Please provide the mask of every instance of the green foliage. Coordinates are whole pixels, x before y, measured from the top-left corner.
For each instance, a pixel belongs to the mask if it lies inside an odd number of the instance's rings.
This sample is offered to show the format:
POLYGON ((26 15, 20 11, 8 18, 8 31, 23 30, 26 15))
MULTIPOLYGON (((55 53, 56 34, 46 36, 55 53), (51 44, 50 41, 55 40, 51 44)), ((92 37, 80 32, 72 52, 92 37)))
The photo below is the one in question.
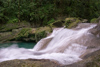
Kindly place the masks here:
POLYGON ((0 22, 3 23, 14 23, 23 21, 27 21, 31 23, 36 25, 37 26, 44 26, 49 24, 53 22, 51 21, 53 21, 55 20, 51 18, 53 18, 60 17, 64 16, 71 17, 76 17, 85 18, 90 20, 90 19, 99 17, 100 15, 100 7, 99 9, 100 4, 100 0, 87 0, 89 1, 85 0, 0 0, 0 22))
POLYGON ((55 20, 52 18, 51 20, 47 22, 48 25, 54 22, 55 20))
POLYGON ((17 23, 18 22, 18 18, 15 18, 10 20, 6 23, 17 23))

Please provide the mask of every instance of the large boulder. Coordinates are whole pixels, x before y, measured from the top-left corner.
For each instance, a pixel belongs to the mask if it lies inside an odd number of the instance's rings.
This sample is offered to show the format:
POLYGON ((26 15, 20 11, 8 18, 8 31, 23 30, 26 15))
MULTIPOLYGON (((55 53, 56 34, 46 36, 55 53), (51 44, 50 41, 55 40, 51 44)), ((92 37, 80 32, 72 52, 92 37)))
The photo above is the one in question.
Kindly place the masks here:
POLYGON ((62 66, 65 67, 100 67, 100 50, 96 51, 85 56, 84 56, 83 60, 70 65, 62 66))
POLYGON ((91 33, 97 37, 100 38, 100 20, 98 24, 97 25, 97 26, 90 30, 91 33))

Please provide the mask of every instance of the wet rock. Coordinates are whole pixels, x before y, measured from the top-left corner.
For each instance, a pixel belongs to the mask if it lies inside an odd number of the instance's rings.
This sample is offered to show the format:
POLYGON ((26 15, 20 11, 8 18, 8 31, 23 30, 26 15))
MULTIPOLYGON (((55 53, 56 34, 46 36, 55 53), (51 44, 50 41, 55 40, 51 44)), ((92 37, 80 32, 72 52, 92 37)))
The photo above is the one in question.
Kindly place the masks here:
POLYGON ((52 62, 49 60, 43 60, 45 59, 39 60, 33 59, 30 59, 26 60, 13 60, 7 61, 0 63, 0 67, 61 67, 59 66, 53 62, 52 62))
POLYGON ((97 26, 90 30, 91 33, 97 37, 100 38, 100 20, 98 24, 97 25, 97 26))
POLYGON ((95 25, 91 23, 79 23, 76 28, 78 29, 87 28, 91 26, 91 25, 95 25))
POLYGON ((100 67, 100 50, 96 51, 85 56, 82 61, 74 63, 74 64, 63 66, 64 67, 100 67))
POLYGON ((83 19, 82 22, 83 23, 88 23, 88 20, 87 19, 83 19))

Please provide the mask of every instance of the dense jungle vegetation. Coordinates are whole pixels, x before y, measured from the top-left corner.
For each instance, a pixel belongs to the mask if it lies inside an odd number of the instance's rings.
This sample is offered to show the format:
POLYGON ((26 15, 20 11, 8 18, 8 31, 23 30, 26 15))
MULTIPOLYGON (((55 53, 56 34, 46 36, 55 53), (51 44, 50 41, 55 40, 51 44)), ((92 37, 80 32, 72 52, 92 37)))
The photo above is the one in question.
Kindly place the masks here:
POLYGON ((53 22, 58 17, 65 17, 63 16, 70 17, 77 17, 82 18, 86 19, 85 18, 89 20, 93 18, 96 18, 100 16, 100 0, 0 0, 0 24, 3 23, 1 24, 10 23, 15 23, 28 22, 36 25, 39 24, 41 26, 47 25, 53 22))

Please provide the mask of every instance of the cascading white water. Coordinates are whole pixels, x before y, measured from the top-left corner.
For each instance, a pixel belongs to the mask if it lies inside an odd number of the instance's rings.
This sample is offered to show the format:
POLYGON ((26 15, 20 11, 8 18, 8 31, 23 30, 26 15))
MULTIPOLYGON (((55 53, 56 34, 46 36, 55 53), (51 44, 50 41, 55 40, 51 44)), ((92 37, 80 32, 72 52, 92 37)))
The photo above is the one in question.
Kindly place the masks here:
POLYGON ((40 40, 33 49, 18 48, 18 46, 14 45, 7 48, 1 48, 0 51, 0 62, 8 60, 19 59, 26 59, 30 58, 35 59, 48 59, 59 62, 59 63, 64 65, 71 64, 78 61, 83 60, 79 57, 87 51, 87 46, 85 45, 87 41, 85 38, 85 40, 81 38, 84 36, 88 37, 87 36, 92 34, 89 34, 88 30, 94 27, 96 25, 91 25, 91 26, 87 28, 83 28, 79 30, 75 30, 62 28, 58 28, 54 29, 53 33, 49 36, 40 40))

